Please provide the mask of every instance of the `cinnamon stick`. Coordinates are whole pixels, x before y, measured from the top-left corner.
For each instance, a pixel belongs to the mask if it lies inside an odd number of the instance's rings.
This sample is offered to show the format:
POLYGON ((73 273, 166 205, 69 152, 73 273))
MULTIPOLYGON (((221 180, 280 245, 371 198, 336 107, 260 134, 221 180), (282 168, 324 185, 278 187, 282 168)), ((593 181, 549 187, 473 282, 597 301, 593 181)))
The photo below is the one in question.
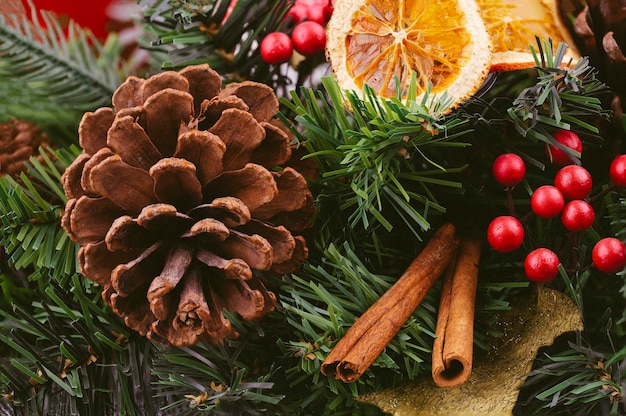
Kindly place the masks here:
POLYGON ((455 261, 451 262, 443 277, 443 284, 436 329, 436 336, 433 347, 432 358, 432 376, 435 383, 441 387, 453 387, 466 382, 472 372, 473 336, 475 301, 478 271, 478 266, 481 250, 480 241, 462 237, 455 261))
POLYGON ((337 379, 346 382, 355 381, 364 373, 383 350, 418 306, 434 283, 444 271, 447 265, 453 258, 459 242, 455 237, 455 227, 451 224, 446 224, 439 228, 428 243, 395 284, 376 301, 354 324, 338 342, 322 364, 321 371, 325 376, 334 374, 337 379))

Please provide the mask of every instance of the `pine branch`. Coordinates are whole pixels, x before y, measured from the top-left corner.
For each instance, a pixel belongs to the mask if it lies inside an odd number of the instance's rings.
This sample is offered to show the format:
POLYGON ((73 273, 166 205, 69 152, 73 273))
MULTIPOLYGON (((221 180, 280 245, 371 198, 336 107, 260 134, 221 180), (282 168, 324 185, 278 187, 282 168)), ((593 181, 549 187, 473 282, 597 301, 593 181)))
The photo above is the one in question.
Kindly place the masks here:
POLYGON ((449 100, 445 97, 428 96, 418 103, 411 96, 403 102, 399 98, 387 99, 378 98, 372 89, 366 87, 361 95, 354 91, 342 91, 333 77, 327 77, 322 80, 324 91, 315 92, 311 89, 301 89, 299 95, 291 92, 291 101, 281 100, 286 108, 296 115, 295 120, 302 130, 294 128, 293 131, 315 160, 320 170, 319 201, 335 200, 339 211, 345 213, 350 228, 371 231, 381 227, 387 233, 403 228, 419 240, 423 233, 431 228, 430 217, 445 212, 446 208, 438 203, 437 192, 458 192, 462 184, 448 178, 464 169, 464 165, 443 167, 442 163, 448 152, 467 146, 458 139, 468 129, 463 120, 453 115, 446 116, 449 100))
POLYGON ((583 57, 571 67, 563 61, 567 46, 561 42, 555 50, 551 40, 543 41, 537 38, 539 53, 531 47, 537 66, 538 75, 536 84, 523 90, 513 102, 513 106, 508 109, 508 114, 519 134, 536 142, 541 142, 555 146, 562 150, 577 162, 580 155, 556 141, 550 132, 556 129, 582 129, 596 134, 600 131, 591 121, 610 118, 610 111, 604 109, 601 102, 602 96, 609 93, 609 87, 596 78, 597 70, 590 65, 588 57, 583 57))
POLYGON ((101 106, 110 105, 111 96, 121 81, 128 73, 129 69, 124 66, 120 57, 109 53, 92 34, 70 21, 66 34, 52 14, 44 12, 39 16, 34 12, 30 20, 25 16, 0 16, 0 92, 15 93, 14 98, 0 105, 0 117, 5 120, 10 117, 23 119, 44 127, 51 125, 61 130, 74 130, 82 112, 93 110, 101 106))
POLYGON ((295 72, 288 76, 283 66, 268 65, 261 57, 259 51, 260 40, 267 34, 274 31, 288 31, 290 23, 285 17, 294 0, 239 0, 230 15, 226 18, 229 1, 213 0, 200 2, 191 0, 140 0, 139 4, 145 10, 144 15, 147 30, 157 38, 144 48, 167 54, 162 64, 162 69, 178 69, 190 64, 207 63, 224 77, 226 82, 233 81, 252 80, 270 85, 276 90, 286 89, 296 78, 298 85, 310 75, 317 65, 325 64, 323 57, 307 59, 295 72))
POLYGON ((12 393, 13 408, 18 410, 37 402, 43 407, 48 400, 34 400, 32 398, 55 394, 57 403, 66 399, 78 414, 88 415, 138 414, 140 408, 147 415, 157 414, 158 405, 152 397, 155 392, 150 385, 150 362, 153 351, 152 345, 142 337, 134 336, 103 302, 98 290, 92 292, 89 284, 79 275, 72 275, 70 289, 64 288, 52 281, 40 293, 36 301, 29 305, 16 304, 12 311, 0 310, 0 339, 6 350, 0 365, 0 377, 3 393, 12 393))
POLYGON ((22 175, 19 182, 9 176, 0 177, 0 220, 3 228, 0 234, 0 243, 7 253, 9 265, 15 268, 34 272, 32 279, 50 273, 54 280, 64 282, 77 271, 77 245, 71 241, 59 224, 66 200, 61 181, 61 175, 78 154, 78 148, 55 150, 40 148, 41 161, 34 157, 30 158, 30 165, 22 175))
POLYGON ((169 396, 169 402, 162 410, 179 414, 199 414, 226 415, 235 413, 252 415, 275 414, 285 394, 275 391, 275 383, 270 381, 277 369, 271 369, 265 374, 255 367, 262 363, 250 357, 260 357, 264 348, 254 342, 245 328, 239 327, 241 331, 237 341, 232 340, 223 345, 213 346, 203 343, 184 348, 161 348, 155 356, 152 370, 157 380, 154 384, 162 390, 158 395, 169 396))

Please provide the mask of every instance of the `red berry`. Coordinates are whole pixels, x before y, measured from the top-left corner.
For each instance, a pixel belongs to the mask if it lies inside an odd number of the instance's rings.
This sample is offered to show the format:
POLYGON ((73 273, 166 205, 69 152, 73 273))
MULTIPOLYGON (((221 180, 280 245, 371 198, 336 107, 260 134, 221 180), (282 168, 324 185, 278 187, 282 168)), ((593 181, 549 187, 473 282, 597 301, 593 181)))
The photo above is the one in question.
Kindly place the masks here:
POLYGON ((287 18, 291 17, 294 24, 299 23, 307 19, 307 15, 310 7, 300 2, 296 2, 288 11, 286 16, 287 18))
POLYGON ((620 187, 626 187, 626 154, 623 154, 616 157, 612 162, 609 169, 609 174, 611 179, 615 186, 620 187))
POLYGON ((293 46, 291 38, 286 34, 282 32, 271 32, 262 41, 260 45, 260 53, 264 61, 272 65, 280 64, 288 61, 292 55, 293 51, 293 46))
POLYGON ((324 51, 326 42, 326 33, 324 27, 318 23, 310 21, 306 21, 298 24, 294 29, 291 36, 294 47, 298 52, 305 56, 309 56, 317 54, 324 51))
POLYGON ((552 251, 546 248, 539 248, 530 252, 526 257, 524 263, 524 269, 527 277, 532 281, 540 283, 550 282, 558 273, 558 267, 560 263, 557 255, 552 251))
POLYGON ((592 251, 592 262, 597 269, 603 272, 610 274, 616 273, 622 270, 626 265, 626 248, 623 242, 617 238, 609 237, 597 242, 592 251))
POLYGON ((315 6, 311 6, 308 8, 307 15, 307 19, 310 21, 315 22, 323 26, 326 22, 326 16, 324 8, 324 6, 316 5, 315 6))
POLYGON ((496 251, 505 253, 513 251, 520 247, 524 239, 524 229, 520 221, 514 217, 510 216, 499 216, 492 220, 488 227, 487 234, 487 240, 491 247, 496 251))
POLYGON ((555 176, 554 183, 557 188, 561 191, 566 198, 571 199, 582 199, 588 196, 592 189, 592 178, 590 173, 586 169, 581 166, 575 165, 567 165, 559 170, 555 176))
POLYGON ((565 203, 563 193, 557 188, 550 185, 545 185, 536 189, 531 196, 531 208, 534 213, 540 217, 545 218, 551 218, 557 216, 562 210, 565 203))
MULTIPOLYGON (((571 131, 565 130, 560 130, 552 134, 556 141, 564 146, 569 148, 580 154, 582 151, 582 142, 577 134, 571 131)), ((555 165, 565 165, 573 163, 573 161, 568 154, 555 145, 550 144, 546 146, 546 155, 555 165)))
POLYGON ((595 218, 595 214, 594 210, 590 204, 583 200, 572 200, 566 204, 562 212, 561 219, 564 226, 569 230, 575 232, 581 232, 586 230, 593 225, 595 218))
POLYGON ((512 186, 517 184, 523 180, 526 172, 526 167, 524 161, 517 155, 513 153, 506 153, 508 154, 503 154, 497 157, 494 162, 492 167, 492 171, 496 181, 505 186, 512 186))

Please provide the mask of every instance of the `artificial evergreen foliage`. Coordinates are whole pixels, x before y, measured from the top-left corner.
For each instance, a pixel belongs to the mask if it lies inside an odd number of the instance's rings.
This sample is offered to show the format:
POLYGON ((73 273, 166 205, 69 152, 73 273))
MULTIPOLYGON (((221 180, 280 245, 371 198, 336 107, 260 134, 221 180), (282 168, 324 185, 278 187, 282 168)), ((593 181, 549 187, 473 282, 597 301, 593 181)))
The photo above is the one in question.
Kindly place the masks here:
POLYGON ((315 162, 319 175, 309 181, 317 210, 316 222, 308 234, 310 257, 299 271, 279 278, 269 274, 263 278, 278 297, 276 309, 259 322, 247 322, 225 311, 240 336, 215 345, 204 342, 182 348, 158 346, 128 329, 100 297, 101 288, 82 277, 77 268, 77 249, 59 225, 66 201, 60 176, 79 154, 76 129, 84 112, 111 105, 111 95, 130 70, 109 43, 106 48, 72 23, 66 35, 51 17, 0 17, 0 93, 13 98, 0 104, 0 115, 37 122, 51 133, 53 146, 41 150, 20 177, 0 177, 0 291, 0 388, 7 406, 17 414, 53 414, 61 408, 83 415, 210 415, 251 414, 302 415, 381 414, 380 409, 360 403, 357 396, 430 376, 430 358, 440 287, 437 283, 380 357, 358 382, 347 384, 320 375, 320 365, 336 341, 402 273, 439 223, 452 220, 461 233, 483 240, 485 227, 494 216, 512 211, 525 220, 530 241, 516 253, 505 254, 484 250, 476 303, 475 347, 488 352, 499 333, 497 319, 530 285, 523 273, 524 254, 534 245, 550 246, 566 254, 559 276, 549 285, 574 299, 586 328, 562 336, 554 345, 541 350, 521 392, 515 414, 626 414, 624 393, 626 356, 626 283, 623 273, 611 276, 598 272, 589 262, 592 245, 603 235, 626 239, 626 194, 611 187, 606 169, 613 154, 623 153, 623 125, 608 111, 611 93, 586 57, 568 69, 561 65, 565 47, 540 39, 535 49, 537 68, 492 76, 477 95, 463 106, 449 111, 447 97, 430 94, 422 101, 378 98, 367 86, 363 91, 341 91, 329 73, 322 57, 303 60, 297 68, 268 66, 258 55, 258 41, 272 30, 289 30, 291 22, 284 19, 292 2, 239 0, 227 20, 228 1, 139 0, 144 12, 145 47, 151 54, 149 73, 205 62, 221 74, 225 83, 247 79, 267 83, 282 97, 280 118, 292 124, 297 144, 308 151, 307 160, 315 162), (591 170, 595 182, 591 198, 599 220, 591 230, 575 238, 556 220, 541 220, 529 214, 529 197, 537 186, 552 182, 557 167, 545 163, 544 148, 557 128, 572 129, 580 134, 589 153, 570 156, 591 170), (519 152, 530 166, 528 176, 514 189, 506 191, 490 177, 491 163, 498 153, 519 152))
POLYGON ((0 91, 7 99, 0 102, 0 120, 5 120, 9 117, 30 121, 53 133, 55 138, 69 144, 75 137, 75 132, 82 113, 109 104, 113 92, 130 71, 113 45, 106 48, 94 38, 92 34, 70 21, 66 33, 51 13, 34 11, 31 16, 0 15, 0 51, 2 58, 0 65, 0 91))

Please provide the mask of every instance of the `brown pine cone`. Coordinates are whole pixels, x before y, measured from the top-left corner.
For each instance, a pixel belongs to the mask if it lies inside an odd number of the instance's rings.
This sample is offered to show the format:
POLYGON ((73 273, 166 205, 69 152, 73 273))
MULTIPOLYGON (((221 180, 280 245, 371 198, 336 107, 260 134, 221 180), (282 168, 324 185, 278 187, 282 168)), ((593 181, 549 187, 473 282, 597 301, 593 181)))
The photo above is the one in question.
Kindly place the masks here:
POLYGON ((79 262, 83 275, 103 286, 103 298, 129 327, 157 342, 178 346, 193 345, 203 337, 215 342, 233 334, 231 324, 222 312, 225 308, 247 320, 256 320, 275 308, 276 296, 263 285, 258 271, 287 273, 295 271, 307 255, 306 241, 298 233, 309 226, 314 213, 311 193, 303 176, 292 167, 276 168, 289 161, 291 155, 290 138, 284 125, 277 120, 278 101, 272 89, 264 84, 247 81, 221 88, 221 77, 206 64, 184 68, 181 72, 167 71, 144 80, 132 76, 118 88, 113 97, 113 108, 102 108, 84 115, 79 127, 79 141, 84 151, 64 173, 63 182, 68 201, 61 224, 73 241, 80 243, 79 262))
POLYGON ((589 0, 582 11, 578 14, 574 23, 574 32, 582 40, 582 52, 589 57, 591 64, 598 69, 603 79, 611 88, 617 97, 619 102, 614 103, 617 111, 620 113, 626 103, 626 81, 623 76, 626 66, 626 0, 589 0))
POLYGON ((48 143, 48 137, 39 127, 28 122, 20 120, 10 120, 5 123, 0 123, 0 175, 5 175, 16 176, 25 170, 25 164, 31 156, 36 155, 39 147, 48 143))

